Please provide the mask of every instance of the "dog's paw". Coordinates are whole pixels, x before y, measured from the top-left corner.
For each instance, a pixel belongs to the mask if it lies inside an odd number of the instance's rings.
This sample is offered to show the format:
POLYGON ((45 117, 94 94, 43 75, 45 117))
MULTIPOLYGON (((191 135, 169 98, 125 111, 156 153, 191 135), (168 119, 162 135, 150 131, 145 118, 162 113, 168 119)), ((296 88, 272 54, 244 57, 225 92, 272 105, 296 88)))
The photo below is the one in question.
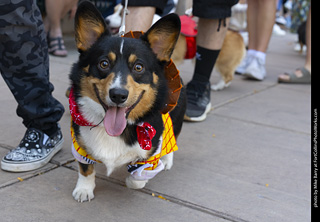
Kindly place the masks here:
POLYGON ((223 79, 222 79, 216 84, 211 85, 211 89, 215 91, 218 91, 228 87, 231 83, 232 82, 225 83, 223 79))
POLYGON ((79 173, 79 177, 77 183, 77 184, 72 194, 75 200, 79 202, 83 202, 90 201, 94 198, 94 193, 93 193, 95 186, 95 172, 85 177, 79 173))
POLYGON ((132 176, 128 176, 126 179, 126 186, 131 189, 140 189, 144 188, 148 181, 149 180, 135 180, 132 176))
POLYGON ((93 189, 85 189, 87 188, 76 187, 73 192, 72 194, 75 200, 79 202, 84 202, 89 201, 89 202, 94 198, 93 189))
POLYGON ((161 158, 161 160, 164 166, 164 170, 170 170, 172 168, 173 162, 173 153, 170 153, 166 155, 161 158))

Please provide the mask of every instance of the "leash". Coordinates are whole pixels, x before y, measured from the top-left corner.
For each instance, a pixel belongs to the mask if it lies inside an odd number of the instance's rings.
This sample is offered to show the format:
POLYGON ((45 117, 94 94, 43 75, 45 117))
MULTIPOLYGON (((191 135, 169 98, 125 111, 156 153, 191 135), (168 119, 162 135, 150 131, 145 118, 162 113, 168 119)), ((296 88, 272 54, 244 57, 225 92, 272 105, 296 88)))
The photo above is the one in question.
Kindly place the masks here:
POLYGON ((119 34, 117 34, 121 37, 123 37, 125 33, 125 18, 128 13, 129 15, 129 12, 127 8, 128 2, 128 0, 125 0, 125 6, 123 12, 122 18, 121 25, 119 29, 119 34))

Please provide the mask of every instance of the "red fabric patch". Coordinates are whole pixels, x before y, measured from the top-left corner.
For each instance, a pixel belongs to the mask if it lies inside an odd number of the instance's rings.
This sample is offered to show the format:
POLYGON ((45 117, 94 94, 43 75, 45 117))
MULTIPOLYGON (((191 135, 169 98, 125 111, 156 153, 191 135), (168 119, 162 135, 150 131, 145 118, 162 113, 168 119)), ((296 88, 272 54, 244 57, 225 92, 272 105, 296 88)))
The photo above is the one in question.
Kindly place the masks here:
POLYGON ((190 36, 195 37, 197 35, 196 22, 190 17, 186 15, 182 15, 181 17, 180 15, 181 25, 181 34, 182 34, 186 36, 190 36))
POLYGON ((70 91, 69 98, 69 108, 70 112, 73 122, 80 126, 94 126, 86 120, 84 118, 80 112, 79 113, 78 105, 77 105, 74 97, 73 86, 70 91))
POLYGON ((187 51, 185 57, 185 59, 191 59, 195 57, 196 53, 196 48, 197 50, 196 43, 196 38, 194 37, 190 37, 186 36, 187 51))
POLYGON ((137 133, 137 137, 140 147, 145 150, 150 150, 152 146, 152 139, 155 135, 156 134, 156 130, 148 123, 144 122, 143 124, 137 126, 136 129, 137 133))
POLYGON ((181 34, 185 36, 186 37, 187 51, 185 57, 185 59, 191 59, 195 57, 196 53, 196 40, 197 30, 196 23, 191 17, 186 15, 182 15, 181 17, 180 15, 181 25, 181 34))

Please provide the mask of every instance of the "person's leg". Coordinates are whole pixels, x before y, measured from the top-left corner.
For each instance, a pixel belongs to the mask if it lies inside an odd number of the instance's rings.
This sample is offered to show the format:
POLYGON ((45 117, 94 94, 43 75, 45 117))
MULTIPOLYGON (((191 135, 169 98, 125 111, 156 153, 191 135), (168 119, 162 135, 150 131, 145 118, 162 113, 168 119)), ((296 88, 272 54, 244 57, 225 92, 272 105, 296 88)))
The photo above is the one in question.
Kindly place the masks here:
POLYGON ((247 56, 245 60, 246 62, 243 74, 248 77, 258 80, 263 80, 266 75, 265 64, 266 56, 266 52, 271 36, 275 20, 276 6, 276 0, 248 0, 247 19, 247 24, 249 36, 249 40, 247 56))
POLYGON ((152 20, 156 10, 154 7, 128 7, 129 12, 130 12, 126 17, 126 32, 131 31, 141 31, 145 32, 149 29, 152 24, 152 20))
POLYGON ((196 41, 197 43, 197 49, 195 70, 194 72, 193 79, 200 81, 203 80, 203 82, 208 82, 210 78, 215 62, 218 56, 224 40, 227 30, 227 26, 229 19, 222 21, 218 19, 211 19, 199 18, 198 27, 198 33, 196 41), (226 22, 226 25, 222 24, 226 22))
POLYGON ((187 108, 185 116, 185 120, 190 121, 202 121, 206 118, 206 114, 210 111, 211 107, 210 96, 210 79, 212 71, 221 48, 228 28, 229 17, 231 16, 231 7, 239 1, 225 1, 224 3, 212 1, 210 2, 207 1, 193 0, 193 14, 199 17, 198 28, 197 43, 196 62, 193 76, 191 81, 187 85, 187 108))
POLYGON ((47 18, 49 22, 50 37, 60 37, 62 36, 61 23, 61 19, 65 17, 72 7, 77 4, 78 0, 46 0, 46 10, 47 18))
MULTIPOLYGON (((142 31, 144 32, 148 30, 152 24, 153 17, 156 12, 157 12, 161 13, 163 10, 166 4, 167 0, 159 0, 155 1, 145 0, 129 0, 128 3, 128 9, 129 13, 126 17, 126 28, 125 32, 132 31, 142 31)), ((124 0, 122 0, 122 4, 124 5, 124 0)))
POLYGON ((46 30, 48 32, 49 42, 48 41, 49 47, 49 52, 57 56, 65 56, 67 55, 67 51, 65 48, 64 44, 63 39, 62 40, 63 35, 61 27, 61 20, 71 9, 77 2, 79 0, 46 0, 45 4, 46 8, 46 16, 45 20, 46 30))
POLYGON ((306 29, 306 38, 307 52, 305 66, 305 67, 311 74, 311 5, 310 7, 307 20, 306 29))
POLYGON ((286 73, 279 75, 278 80, 280 82, 302 83, 311 83, 311 7, 310 7, 307 19, 306 28, 306 42, 307 48, 305 64, 304 64, 303 68, 299 68, 294 71, 294 72, 290 74, 286 73), (302 78, 304 79, 302 82, 302 78))
POLYGON ((25 9, 23 15, 17 8, 17 4, 8 4, 0 8, 0 24, 4 24, 0 29, 0 52, 0 70, 1 74, 14 96, 18 104, 17 113, 23 120, 23 124, 28 128, 26 135, 19 146, 25 146, 17 153, 15 149, 7 155, 1 162, 1 168, 8 170, 17 171, 30 170, 41 166, 47 163, 55 152, 55 145, 58 144, 60 149, 63 141, 61 133, 57 123, 62 117, 64 110, 63 106, 52 96, 53 86, 49 81, 49 61, 46 40, 40 12, 33 0, 25 0, 20 2, 20 6, 24 3, 25 9), (40 138, 35 135, 41 136, 42 141, 46 142, 43 132, 54 142, 49 146, 37 143, 37 147, 32 147, 33 139, 40 138), (38 157, 44 157, 43 161, 39 165, 29 158, 38 157), (28 150, 39 150, 32 156, 24 156, 28 150), (25 139, 27 136, 30 141, 26 146, 25 139), (43 151, 44 145, 46 146, 44 153, 43 151), (31 160, 25 165, 23 165, 27 161, 31 160), (23 166, 23 169, 17 166, 23 166))
POLYGON ((248 49, 255 49, 257 44, 256 39, 256 30, 257 24, 258 10, 258 1, 252 0, 247 0, 247 6, 248 4, 247 11, 247 28, 249 36, 248 49))
POLYGON ((265 53, 268 47, 274 24, 275 20, 276 6, 276 1, 272 0, 248 0, 248 8, 247 14, 248 22, 249 42, 248 49, 251 49, 265 53))

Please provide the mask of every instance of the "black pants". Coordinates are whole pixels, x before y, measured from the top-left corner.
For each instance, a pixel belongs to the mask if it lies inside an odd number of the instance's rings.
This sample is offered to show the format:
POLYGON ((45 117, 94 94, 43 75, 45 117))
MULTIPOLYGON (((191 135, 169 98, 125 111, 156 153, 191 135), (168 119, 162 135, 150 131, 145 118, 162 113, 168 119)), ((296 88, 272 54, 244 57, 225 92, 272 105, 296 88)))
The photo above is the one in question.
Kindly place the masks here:
POLYGON ((56 128, 57 123, 61 118, 64 112, 64 106, 52 96, 53 86, 49 81, 49 63, 48 50, 44 28, 40 12, 36 4, 36 0, 21 0, 14 3, 0 3, 0 70, 1 74, 16 100, 18 104, 17 111, 17 115, 23 119, 23 124, 28 128, 33 127, 45 131, 49 131, 56 128))

